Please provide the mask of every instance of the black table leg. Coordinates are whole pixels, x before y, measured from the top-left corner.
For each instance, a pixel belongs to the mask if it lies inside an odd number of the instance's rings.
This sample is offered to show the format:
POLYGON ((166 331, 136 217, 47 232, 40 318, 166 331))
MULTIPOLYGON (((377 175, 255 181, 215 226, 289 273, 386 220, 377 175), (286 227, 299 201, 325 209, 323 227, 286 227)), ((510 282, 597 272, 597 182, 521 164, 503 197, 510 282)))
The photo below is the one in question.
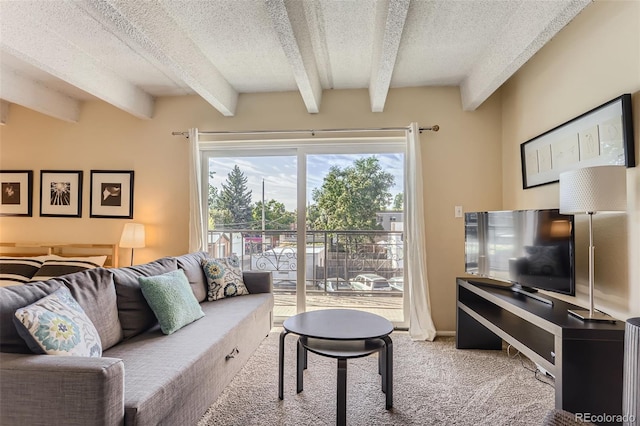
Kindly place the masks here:
POLYGON ((306 348, 304 348, 304 369, 306 370, 308 367, 308 352, 306 348))
POLYGON ((393 344, 391 339, 388 335, 381 338, 386 343, 386 347, 382 349, 385 351, 385 355, 386 387, 386 409, 388 410, 393 407, 393 344))
POLYGON ((379 374, 381 375, 382 391, 384 393, 386 393, 387 382, 387 378, 386 365, 387 365, 386 358, 386 340, 385 342, 385 346, 380 350, 379 355, 379 374))
POLYGON ((284 374, 284 360, 285 338, 289 331, 283 330, 280 335, 279 348, 279 379, 278 396, 280 400, 283 400, 284 374))
POLYGON ((304 370, 306 366, 306 350, 303 345, 301 341, 302 337, 297 340, 297 348, 296 374, 297 378, 296 383, 296 390, 298 394, 303 390, 303 378, 304 370))
POLYGON ((337 426, 346 426, 346 404, 347 382, 347 360, 338 358, 337 385, 337 426))

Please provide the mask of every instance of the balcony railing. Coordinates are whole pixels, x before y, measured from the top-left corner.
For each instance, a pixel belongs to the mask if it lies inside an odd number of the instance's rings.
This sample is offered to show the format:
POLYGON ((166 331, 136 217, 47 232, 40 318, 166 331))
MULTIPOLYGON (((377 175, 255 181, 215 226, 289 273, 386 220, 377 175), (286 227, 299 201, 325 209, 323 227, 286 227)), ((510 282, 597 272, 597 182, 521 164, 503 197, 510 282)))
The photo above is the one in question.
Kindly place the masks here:
MULTIPOLYGON (((307 292, 341 295, 356 295, 401 296, 403 283, 403 233, 398 231, 387 231, 370 230, 366 231, 306 231, 305 263, 305 285, 307 292)), ((271 271, 273 278, 275 293, 295 292, 296 288, 299 253, 295 232, 283 231, 231 230, 227 231, 208 231, 208 252, 211 257, 225 257, 235 254, 240 258, 243 270, 271 271)))

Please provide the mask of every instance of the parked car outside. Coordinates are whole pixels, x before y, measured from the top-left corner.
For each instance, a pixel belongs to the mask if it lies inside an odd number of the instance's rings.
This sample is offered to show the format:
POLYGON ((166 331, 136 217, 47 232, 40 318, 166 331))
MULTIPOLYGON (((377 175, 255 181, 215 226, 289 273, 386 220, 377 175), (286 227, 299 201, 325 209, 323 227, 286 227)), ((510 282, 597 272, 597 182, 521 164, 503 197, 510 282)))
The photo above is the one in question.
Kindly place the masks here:
POLYGON ((388 280, 389 283, 393 290, 402 291, 403 291, 403 283, 404 277, 402 276, 398 276, 400 277, 393 277, 388 280))
MULTIPOLYGON (((295 281, 291 280, 273 279, 273 285, 275 290, 291 292, 295 292, 297 288, 297 285, 295 281)), ((310 281, 305 281, 307 289, 313 288, 313 283, 310 281)))
POLYGON ((383 277, 376 274, 359 274, 350 282, 354 290, 371 291, 390 291, 391 287, 388 281, 383 277))
MULTIPOLYGON (((342 278, 326 278, 326 292, 345 291, 352 291, 353 289, 350 283, 346 280, 342 278)), ((317 282, 317 288, 321 290, 325 290, 325 281, 321 280, 317 282)))
POLYGON ((291 291, 295 292, 296 290, 296 283, 295 281, 287 280, 273 280, 273 285, 274 289, 282 291, 291 291))

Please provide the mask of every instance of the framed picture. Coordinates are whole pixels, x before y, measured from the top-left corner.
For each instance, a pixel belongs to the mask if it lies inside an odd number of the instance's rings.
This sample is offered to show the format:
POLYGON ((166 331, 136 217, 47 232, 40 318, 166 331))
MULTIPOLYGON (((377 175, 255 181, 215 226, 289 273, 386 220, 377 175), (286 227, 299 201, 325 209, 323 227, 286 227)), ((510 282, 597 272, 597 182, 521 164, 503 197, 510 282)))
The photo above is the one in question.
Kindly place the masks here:
POLYGON ((33 171, 13 170, 0 171, 0 184, 2 193, 0 197, 0 216, 32 216, 33 173, 33 171))
POLYGON ((133 195, 134 171, 125 171, 91 170, 90 199, 90 218, 110 218, 133 219, 133 195))
POLYGON ((83 171, 76 171, 42 170, 40 173, 40 216, 47 217, 81 217, 82 211, 82 185, 83 171))
POLYGON ((623 165, 627 167, 635 167, 634 138, 631 99, 631 94, 624 94, 536 137, 521 144, 521 154, 523 189, 558 182, 560 173, 581 168, 602 165, 623 165))

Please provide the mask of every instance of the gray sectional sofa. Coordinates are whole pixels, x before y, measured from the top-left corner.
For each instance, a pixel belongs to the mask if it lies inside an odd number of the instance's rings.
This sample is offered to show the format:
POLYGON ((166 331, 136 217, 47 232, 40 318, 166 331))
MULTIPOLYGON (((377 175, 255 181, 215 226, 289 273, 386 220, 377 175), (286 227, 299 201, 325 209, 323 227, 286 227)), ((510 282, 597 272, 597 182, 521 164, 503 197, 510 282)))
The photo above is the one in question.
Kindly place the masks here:
POLYGON ((270 272, 245 272, 243 277, 250 294, 208 302, 206 280, 200 262, 207 254, 200 252, 177 257, 169 257, 138 266, 110 269, 98 268, 32 284, 0 288, 0 424, 5 425, 194 425, 224 389, 269 332, 272 326, 273 298, 270 272), (17 333, 12 321, 14 311, 49 294, 65 285, 97 328, 103 348, 102 358, 33 354, 17 333), (159 275, 179 268, 184 271, 205 316, 170 335, 162 334, 153 312, 147 304, 138 284, 138 277, 159 275))

